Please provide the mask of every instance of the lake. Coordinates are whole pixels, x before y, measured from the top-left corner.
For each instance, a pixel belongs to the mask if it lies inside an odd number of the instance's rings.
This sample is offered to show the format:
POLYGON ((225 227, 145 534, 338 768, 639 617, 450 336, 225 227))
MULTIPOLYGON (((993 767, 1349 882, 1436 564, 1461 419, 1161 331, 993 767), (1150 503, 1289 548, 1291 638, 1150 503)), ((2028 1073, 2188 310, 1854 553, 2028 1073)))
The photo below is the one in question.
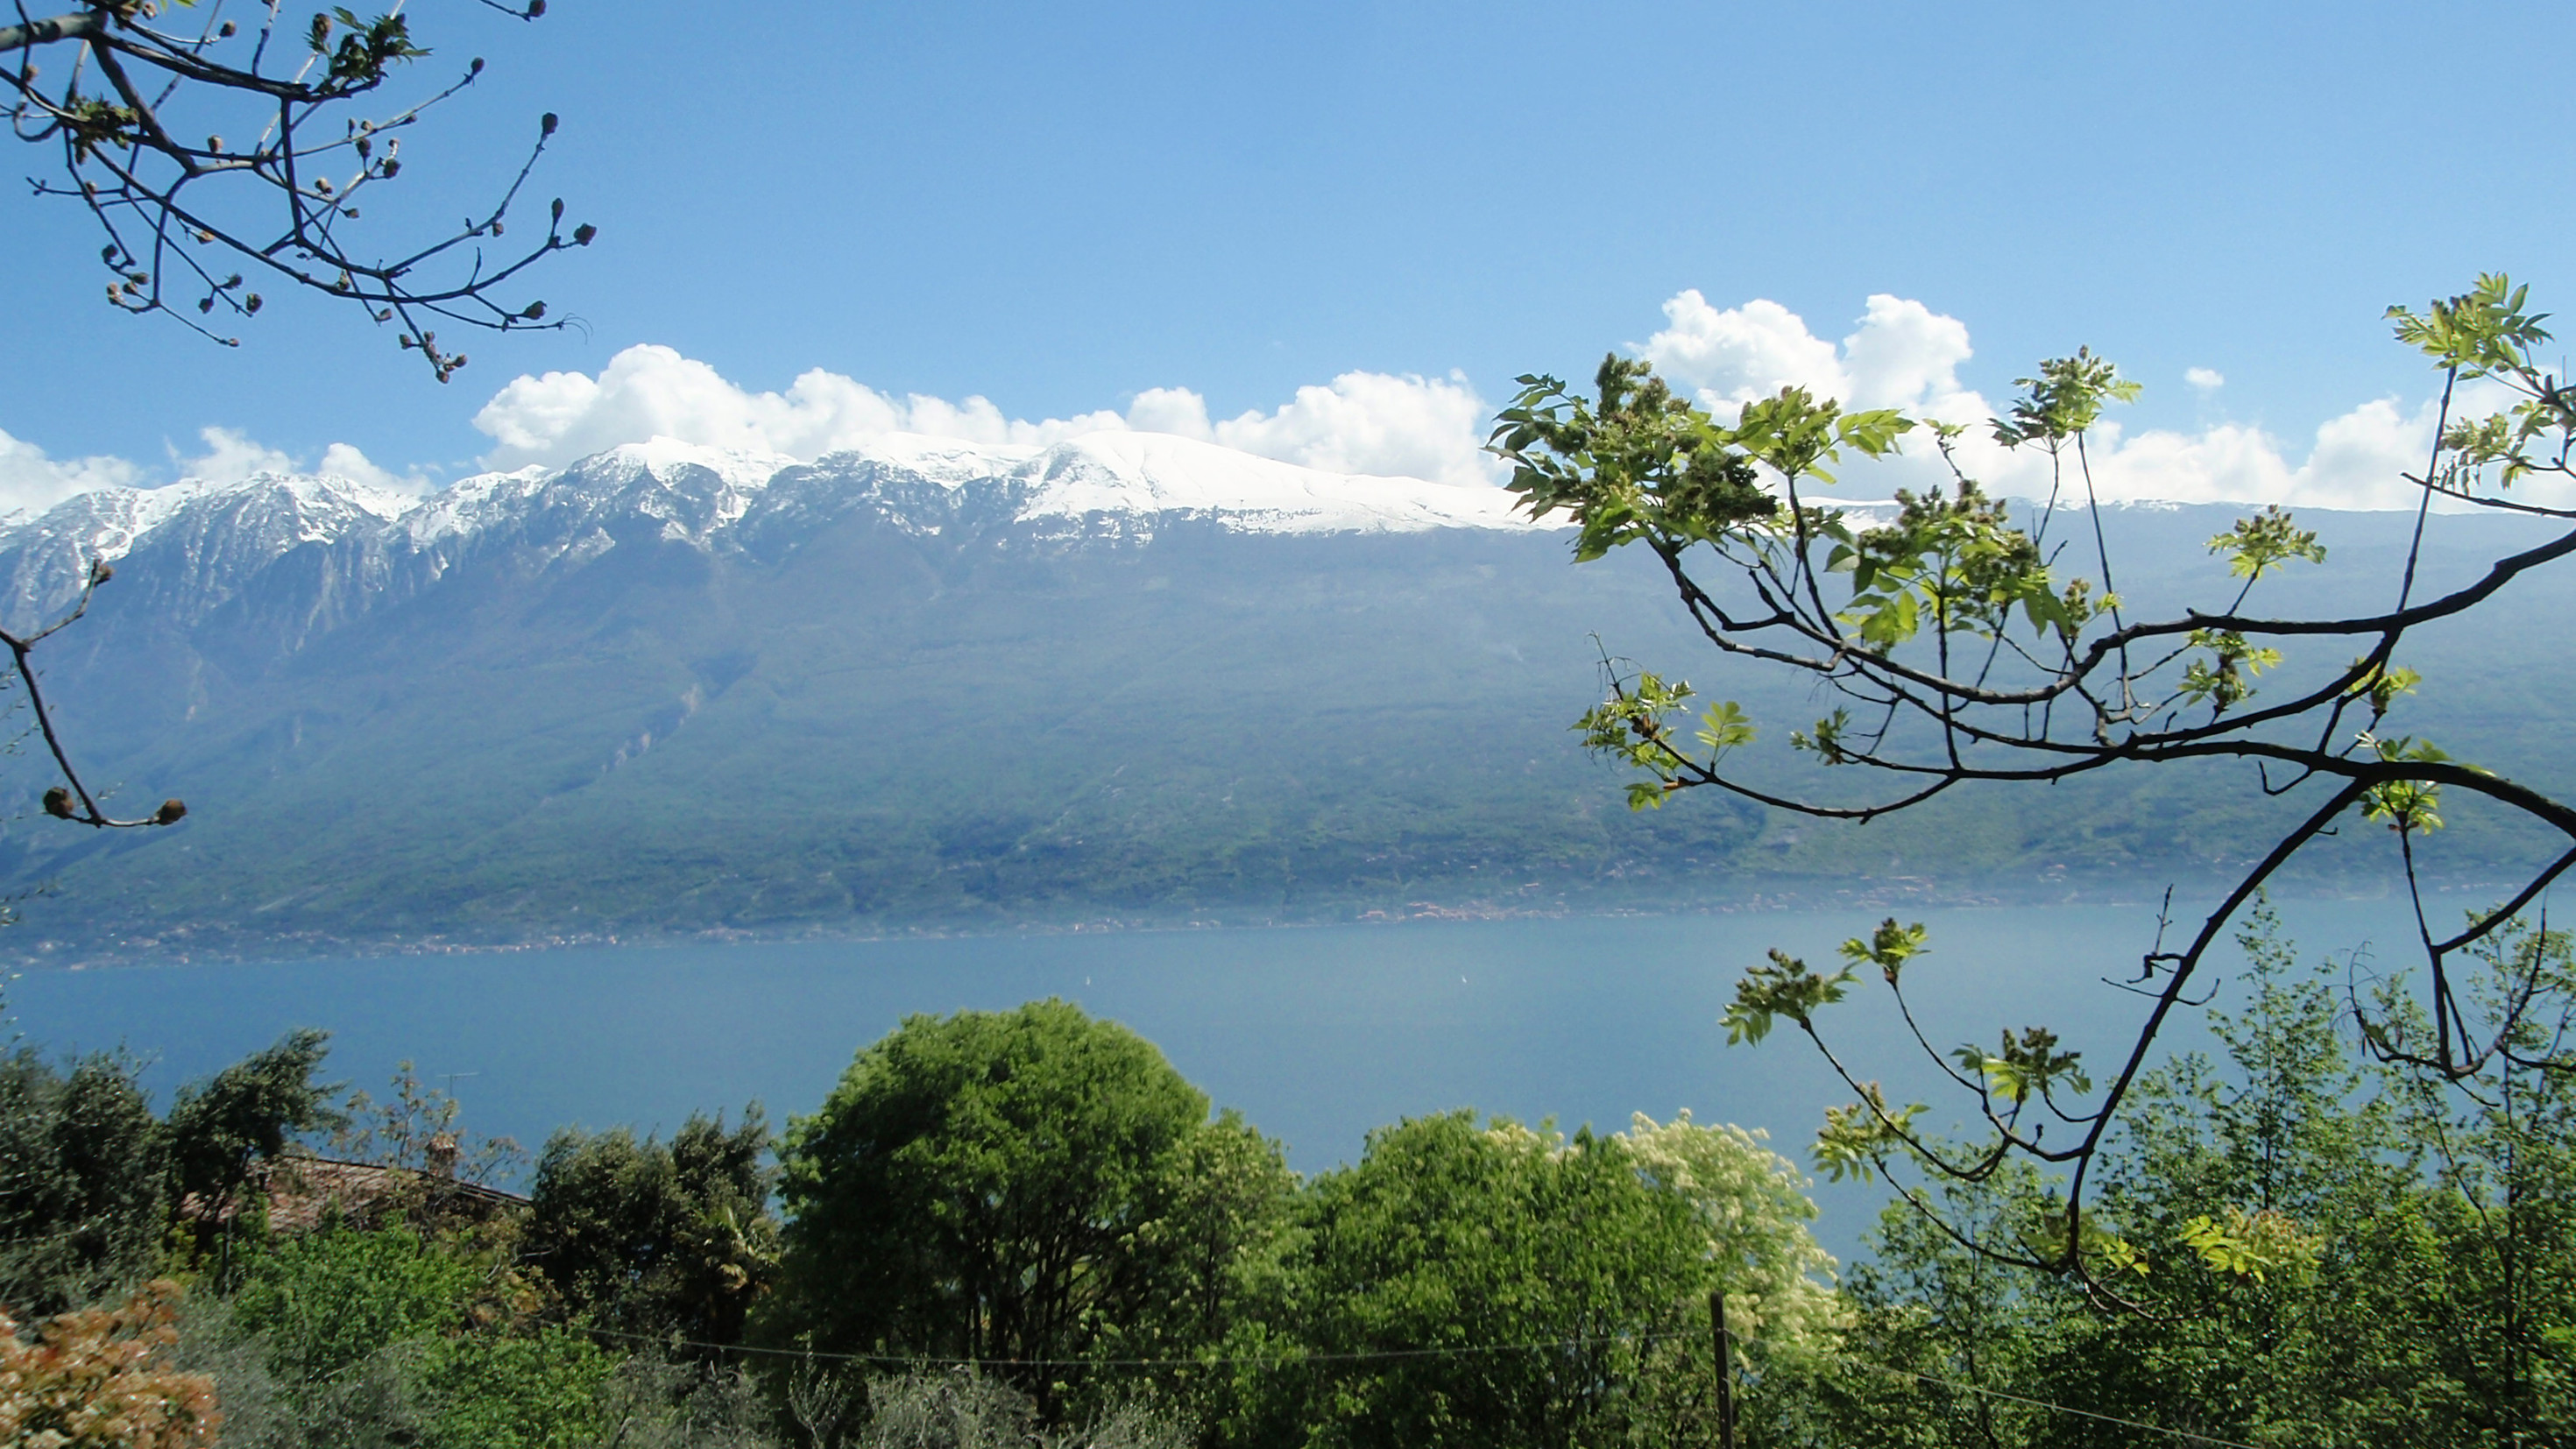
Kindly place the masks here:
MULTIPOLYGON (((1310 1173, 1357 1156, 1371 1127, 1453 1107, 1614 1130, 1636 1110, 1762 1127, 1798 1162, 1825 1105, 1849 1099, 1805 1040, 1786 1027, 1760 1048, 1728 1048, 1718 1021, 1738 973, 1773 944, 1825 967, 1841 938, 1866 931, 1884 911, 1780 912, 1325 927, 561 950, 429 957, 28 971, 8 989, 15 1029, 53 1053, 123 1045, 151 1059, 146 1079, 160 1096, 306 1024, 333 1032, 331 1075, 378 1093, 401 1059, 460 1098, 471 1130, 514 1136, 533 1149, 560 1123, 669 1131, 692 1111, 763 1101, 775 1121, 815 1108, 855 1052, 912 1014, 1000 1008, 1057 995, 1137 1029, 1210 1095, 1286 1142, 1293 1166, 1310 1173)), ((2155 931, 2153 910, 2118 905, 1904 910, 1930 925, 1932 953, 1908 971, 1909 990, 1936 1046, 1993 1040, 2000 1028, 2047 1022, 2107 1068, 2145 1003, 2099 980, 2130 977, 2155 931)), ((2362 949, 2401 964, 2413 927, 2402 901, 2282 902, 2279 913, 2305 959, 2362 949)), ((1824 1027, 1861 1073, 1950 1111, 1956 1099, 1935 1097, 1874 982, 1824 1027)), ((1819 1183, 1820 1234, 1840 1256, 1853 1253, 1880 1200, 1876 1189, 1819 1183)))

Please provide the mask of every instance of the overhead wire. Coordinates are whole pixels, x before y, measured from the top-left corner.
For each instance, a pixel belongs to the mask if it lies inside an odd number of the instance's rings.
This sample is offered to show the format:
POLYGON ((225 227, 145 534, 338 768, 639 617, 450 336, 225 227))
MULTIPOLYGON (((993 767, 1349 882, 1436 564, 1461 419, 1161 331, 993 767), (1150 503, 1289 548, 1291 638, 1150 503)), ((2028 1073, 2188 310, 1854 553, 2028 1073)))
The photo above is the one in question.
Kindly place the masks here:
MULTIPOLYGON (((1280 1366, 1321 1363, 1351 1363, 1563 1350, 1619 1344, 1636 1345, 1707 1337, 1701 1330, 1563 1338, 1510 1344, 1286 1354, 1147 1357, 982 1359, 859 1353, 709 1342, 589 1327, 579 1331, 625 1341, 792 1360, 863 1363, 897 1367, 962 1369, 1015 1368, 1182 1367, 1209 1368, 1246 1365, 1280 1366)), ((1853 1367, 2050 1412, 2111 1424, 2218 1449, 2260 1449, 2251 1444, 2024 1396, 1917 1371, 1893 1367, 1830 1350, 1808 1350, 1853 1367)), ((1757 1340, 1738 1340, 1744 1347, 1769 1347, 1757 1340)))

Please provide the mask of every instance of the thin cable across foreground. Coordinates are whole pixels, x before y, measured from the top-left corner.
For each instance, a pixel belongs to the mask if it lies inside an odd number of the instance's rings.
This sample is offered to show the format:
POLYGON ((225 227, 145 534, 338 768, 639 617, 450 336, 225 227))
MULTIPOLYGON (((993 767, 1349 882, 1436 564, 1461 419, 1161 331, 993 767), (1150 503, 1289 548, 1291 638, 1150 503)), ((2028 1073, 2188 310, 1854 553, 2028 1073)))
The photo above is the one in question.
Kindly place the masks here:
MULTIPOLYGON (((1298 1354, 1058 1359, 972 1359, 819 1351, 697 1341, 591 1328, 583 1331, 605 1338, 773 1358, 948 1369, 1110 1367, 1198 1367, 1382 1361, 1567 1350, 1616 1344, 1642 1344, 1706 1337, 1697 1331, 1568 1338, 1526 1343, 1298 1354)), ((2024 1396, 1827 1351, 1819 1354, 1848 1366, 2032 1408, 2162 1435, 2177 1441, 2226 1449, 2260 1449, 2253 1445, 2024 1396)), ((1756 1341, 1741 1341, 1746 1348, 1763 1347, 1756 1341)))

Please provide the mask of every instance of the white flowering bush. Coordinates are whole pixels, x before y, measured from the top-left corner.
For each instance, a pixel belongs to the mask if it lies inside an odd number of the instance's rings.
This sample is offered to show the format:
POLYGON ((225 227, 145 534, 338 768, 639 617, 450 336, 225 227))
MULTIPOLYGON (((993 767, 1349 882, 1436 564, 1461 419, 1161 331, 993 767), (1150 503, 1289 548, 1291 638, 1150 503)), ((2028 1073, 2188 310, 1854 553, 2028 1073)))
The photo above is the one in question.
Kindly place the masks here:
POLYGON ((1849 1318, 1835 1287, 1836 1261, 1816 1242, 1808 1226, 1818 1211, 1806 1194, 1807 1180, 1789 1161, 1766 1146, 1767 1134, 1730 1125, 1701 1125, 1684 1109, 1671 1122, 1659 1123, 1641 1111, 1620 1138, 1649 1182, 1689 1200, 1706 1232, 1715 1285, 1725 1293, 1730 1336, 1763 1344, 1770 1353, 1833 1350, 1849 1318))

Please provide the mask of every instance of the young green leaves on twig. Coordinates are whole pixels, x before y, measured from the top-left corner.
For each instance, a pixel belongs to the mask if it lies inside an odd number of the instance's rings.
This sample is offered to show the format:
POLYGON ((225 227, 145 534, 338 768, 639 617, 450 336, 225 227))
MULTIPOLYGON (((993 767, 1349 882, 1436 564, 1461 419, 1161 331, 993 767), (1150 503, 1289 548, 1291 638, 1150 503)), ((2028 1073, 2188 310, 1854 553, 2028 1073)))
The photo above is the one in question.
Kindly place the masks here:
MULTIPOLYGON (((2453 958, 2480 950, 2576 865, 2576 806, 2470 766, 2390 720, 2426 682, 2402 663, 2411 630, 2458 622, 2532 571, 2576 557, 2576 504, 2518 483, 2576 484, 2576 392, 2536 361, 2549 336, 2523 288, 2492 274, 2461 295, 2391 312, 2397 336, 2440 370, 2442 419, 2418 486, 2425 515, 2438 495, 2542 531, 2439 591, 2427 581, 2424 514, 2384 592, 2347 616, 2277 617, 2248 610, 2250 594, 2295 566, 2327 563, 2323 540, 2276 506, 2254 511, 2208 540, 2214 597, 2149 620, 2121 601, 2087 434, 2139 387, 2086 348, 2042 363, 1982 438, 1960 423, 1842 409, 1793 387, 1724 415, 1676 396, 1641 360, 1608 359, 1590 401, 1551 378, 1529 377, 1491 439, 1533 517, 1569 516, 1581 560, 1641 542, 1667 572, 1691 623, 1732 669, 1767 672, 1823 701, 1813 729, 1787 732, 1788 752, 1763 752, 1748 711, 1730 700, 1686 722, 1692 692, 1670 672, 1613 671, 1606 697, 1578 725, 1588 746, 1643 777, 1628 792, 1639 808, 1709 785, 1770 811, 1829 821, 1870 821, 1960 790, 2079 782, 2139 770, 2237 765, 2247 838, 2197 847, 2217 902, 2179 941, 2158 937, 2116 984, 2147 1000, 2135 1040, 2116 1054, 2081 1054, 2043 1025, 2002 1032, 1995 1045, 1941 1050, 1916 1022, 1899 980, 1920 939, 1900 931, 1846 944, 1842 964, 1825 973, 1780 950, 1745 974, 1724 1019, 1732 1041, 1759 1042, 1784 1018, 1809 1037, 1859 1099, 1830 1117, 1816 1149, 1825 1171, 1917 1169, 1933 1177, 1985 1183, 2012 1161, 2068 1174, 2054 1230, 2007 1233, 2001 1256, 2082 1276, 2144 1264, 2088 1220, 2088 1174, 2170 1020, 2209 999, 2206 955, 2238 912, 2308 848, 2359 816, 2394 832, 2393 861, 2425 920, 2416 853, 2460 806, 2473 803, 2557 840, 2496 912, 2446 940, 2425 925, 2422 1027, 2387 1000, 2361 1008, 2372 1049, 2452 1084, 2521 1061, 2536 1000, 2576 996, 2576 984, 2545 975, 2480 1007, 2459 1001, 2453 958), (1816 1016, 1875 965, 1917 1046, 1982 1115, 1982 1139, 1956 1146, 1921 1136, 1826 1045, 1816 1016), (1883 457, 1918 426, 1932 437, 1947 480, 1908 487, 1872 518, 1814 497, 1845 459, 1883 457), (1985 450, 2046 484, 2044 503, 2006 506, 1965 465, 1985 450), (2344 653, 2288 658, 2340 638, 2344 653), (1800 770, 1790 751, 1835 769, 1800 770), (2509 402, 2477 415, 2499 387, 2509 402)), ((2220 1272, 2250 1276, 2296 1264, 2295 1230, 2267 1219, 2211 1217, 2184 1244, 2220 1272)))
POLYGON ((1832 479, 1827 469, 1846 450, 1873 457, 1890 453, 1912 422, 1891 409, 1849 413, 1794 386, 1745 407, 1735 425, 1725 425, 1671 392, 1648 363, 1612 355, 1596 371, 1597 402, 1571 393, 1559 379, 1531 374, 1518 379, 1522 389, 1500 414, 1488 448, 1515 465, 1510 487, 1534 519, 1563 511, 1576 523, 1576 559, 1597 559, 1613 548, 1645 539, 1661 549, 1758 537, 1799 526, 1784 511, 1784 499, 1765 485, 1764 470, 1784 478, 1832 479))
POLYGON ((2442 434, 2445 464, 2423 483, 2459 497, 2471 497, 2491 466, 2499 468, 2498 487, 2506 489, 2532 472, 2568 472, 2571 440, 2576 440, 2576 402, 2561 379, 2534 366, 2531 350, 2552 338, 2541 325, 2548 315, 2527 311, 2528 290, 2501 274, 2481 274, 2468 293, 2431 302, 2421 314, 2401 305, 2388 308, 2398 340, 2421 351, 2457 381, 2493 379, 2521 396, 2519 401, 2501 412, 2449 423, 2442 434))
POLYGON ((2106 402, 2132 403, 2141 393, 2141 384, 2121 377, 2112 363, 2081 346, 2073 356, 2042 361, 2038 376, 2016 379, 2015 386, 2025 390, 2006 417, 1994 419, 1990 426, 1996 441, 2013 448, 2035 443, 2054 453, 2060 445, 2079 438, 2096 423, 2106 402))
POLYGON ((1710 776, 1729 752, 1754 740, 1756 731, 1739 706, 1731 701, 1712 704, 1700 717, 1691 738, 1700 748, 1690 751, 1676 740, 1668 718, 1682 709, 1694 693, 1686 682, 1669 683, 1647 672, 1631 680, 1611 679, 1611 697, 1584 714, 1573 727, 1584 735, 1584 747, 1654 776, 1653 780, 1633 782, 1627 787, 1630 809, 1659 808, 1665 795, 1681 788, 1689 778, 1710 776))

